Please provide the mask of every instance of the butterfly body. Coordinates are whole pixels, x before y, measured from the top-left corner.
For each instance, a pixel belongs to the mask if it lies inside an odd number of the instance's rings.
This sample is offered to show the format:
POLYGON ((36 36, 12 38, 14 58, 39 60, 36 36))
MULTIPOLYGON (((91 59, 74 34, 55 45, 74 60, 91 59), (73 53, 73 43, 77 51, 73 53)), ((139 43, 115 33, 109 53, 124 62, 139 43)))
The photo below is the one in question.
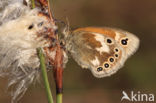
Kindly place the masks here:
POLYGON ((67 49, 78 64, 83 68, 89 68, 92 72, 94 76, 99 78, 112 75, 113 74, 124 65, 125 60, 132 54, 135 52, 139 44, 139 39, 135 36, 132 34, 125 31, 116 29, 108 28, 91 27, 88 27, 84 28, 80 28, 75 30, 66 36, 66 47, 67 49), (134 42, 135 44, 132 43, 134 42))

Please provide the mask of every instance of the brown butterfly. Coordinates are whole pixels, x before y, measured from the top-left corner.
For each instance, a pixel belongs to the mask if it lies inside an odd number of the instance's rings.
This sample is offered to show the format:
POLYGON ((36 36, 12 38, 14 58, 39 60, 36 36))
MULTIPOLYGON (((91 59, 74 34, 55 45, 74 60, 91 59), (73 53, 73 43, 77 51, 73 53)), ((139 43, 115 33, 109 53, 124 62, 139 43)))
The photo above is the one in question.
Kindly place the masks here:
POLYGON ((134 53, 137 49, 139 45, 139 39, 133 34, 126 31, 120 29, 101 27, 84 27, 86 28, 81 28, 77 29, 70 33, 65 33, 65 39, 66 47, 67 51, 71 54, 75 61, 83 68, 89 68, 92 72, 94 76, 99 78, 109 76, 113 74, 119 69, 123 66, 128 57, 134 53))

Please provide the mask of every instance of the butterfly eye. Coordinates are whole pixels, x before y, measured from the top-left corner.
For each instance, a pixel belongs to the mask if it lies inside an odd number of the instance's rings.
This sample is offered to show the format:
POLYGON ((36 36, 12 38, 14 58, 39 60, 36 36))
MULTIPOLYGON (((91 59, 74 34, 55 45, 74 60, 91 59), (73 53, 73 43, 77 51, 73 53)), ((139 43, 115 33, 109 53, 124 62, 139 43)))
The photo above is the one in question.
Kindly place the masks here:
POLYGON ((105 68, 109 68, 109 64, 107 63, 105 63, 104 66, 105 68))
POLYGON ((33 28, 34 26, 32 23, 28 28, 29 30, 33 28))
POLYGON ((102 67, 98 67, 97 70, 99 72, 103 70, 103 68, 102 67))
POLYGON ((121 42, 122 45, 127 45, 128 38, 124 39, 122 39, 121 42))

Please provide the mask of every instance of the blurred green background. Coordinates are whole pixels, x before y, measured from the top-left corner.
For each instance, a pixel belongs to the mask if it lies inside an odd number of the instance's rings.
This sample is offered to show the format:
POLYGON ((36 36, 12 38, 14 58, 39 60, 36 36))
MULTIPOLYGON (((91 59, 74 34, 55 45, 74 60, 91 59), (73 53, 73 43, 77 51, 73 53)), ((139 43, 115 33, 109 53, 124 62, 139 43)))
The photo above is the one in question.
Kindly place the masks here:
MULTIPOLYGON (((121 28, 137 35, 140 39, 140 46, 138 52, 130 58, 126 62, 124 67, 115 74, 110 77, 102 78, 103 79, 98 79, 93 76, 89 70, 81 69, 71 58, 69 61, 64 71, 64 91, 63 102, 66 103, 121 103, 122 92, 123 90, 127 92, 133 91, 137 92, 139 91, 142 93, 151 93, 156 94, 156 37, 156 0, 53 0, 52 9, 54 13, 55 18, 66 21, 66 17, 68 18, 71 28, 75 29, 79 27, 94 26, 104 26, 121 28)), ((47 103, 47 101, 43 85, 41 86, 37 84, 31 86, 28 90, 24 96, 20 101, 20 103, 47 103)), ((0 103, 10 103, 10 98, 9 94, 5 91, 6 85, 6 80, 1 78, 0 81, 0 103)), ((52 72, 49 72, 49 76, 54 97, 55 97, 55 86, 52 75, 52 72)), ((123 103, 127 103, 127 101, 123 101, 123 103)))

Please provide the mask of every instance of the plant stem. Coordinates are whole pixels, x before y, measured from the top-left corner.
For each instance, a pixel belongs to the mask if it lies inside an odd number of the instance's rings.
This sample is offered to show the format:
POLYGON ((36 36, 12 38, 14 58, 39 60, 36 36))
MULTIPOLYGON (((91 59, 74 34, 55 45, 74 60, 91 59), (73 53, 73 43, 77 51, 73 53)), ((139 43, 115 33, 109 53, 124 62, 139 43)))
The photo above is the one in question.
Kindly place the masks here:
POLYGON ((56 102, 58 103, 62 103, 62 93, 60 93, 56 95, 56 100, 57 98, 56 102))
POLYGON ((35 0, 31 0, 32 8, 33 10, 35 7, 35 0))
POLYGON ((48 4, 48 10, 50 18, 53 24, 55 25, 55 24, 52 14, 50 4, 50 0, 47 0, 48 4))
POLYGON ((62 68, 63 62, 63 55, 62 57, 63 53, 62 50, 59 44, 57 44, 56 55, 56 57, 54 58, 56 58, 54 62, 55 63, 54 74, 55 81, 56 85, 56 99, 57 97, 56 102, 57 103, 62 103, 63 88, 63 66, 62 68))
POLYGON ((45 61, 43 53, 41 48, 39 48, 37 49, 40 61, 40 65, 43 77, 45 87, 48 99, 48 103, 54 103, 53 100, 51 91, 48 79, 47 72, 45 64, 45 61))
MULTIPOLYGON (((53 31, 52 32, 53 36, 55 37, 57 41, 56 46, 56 54, 54 62, 54 70, 53 68, 55 81, 56 87, 56 103, 62 103, 62 98, 63 92, 62 94, 63 90, 63 52, 61 48, 58 36, 58 34, 54 34, 57 32, 53 31)), ((53 25, 57 25, 55 23, 55 21, 52 14, 50 7, 50 0, 47 0, 48 4, 48 10, 51 21, 53 25)))

